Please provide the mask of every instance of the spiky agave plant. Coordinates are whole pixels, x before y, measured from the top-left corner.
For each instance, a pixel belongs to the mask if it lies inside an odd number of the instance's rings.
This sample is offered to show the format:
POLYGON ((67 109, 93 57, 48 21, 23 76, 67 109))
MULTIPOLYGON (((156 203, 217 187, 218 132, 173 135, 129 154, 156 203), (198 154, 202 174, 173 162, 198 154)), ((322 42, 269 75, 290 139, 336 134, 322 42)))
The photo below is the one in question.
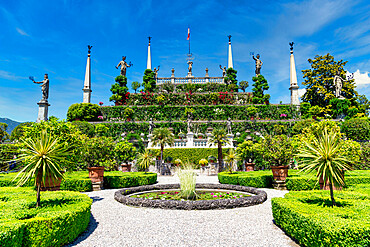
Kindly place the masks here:
POLYGON ((25 165, 14 179, 20 178, 17 184, 20 186, 24 184, 31 179, 35 177, 35 184, 37 191, 37 200, 36 207, 40 206, 40 196, 41 184, 45 182, 47 177, 51 178, 52 182, 55 183, 61 178, 63 178, 63 174, 61 172, 61 164, 68 161, 64 160, 70 153, 64 146, 58 142, 58 138, 51 137, 46 130, 43 130, 40 135, 33 139, 28 139, 22 140, 23 147, 20 151, 21 153, 19 158, 25 165))
POLYGON ((337 133, 333 131, 328 131, 326 127, 325 127, 321 134, 314 138, 312 142, 304 141, 304 145, 300 148, 298 150, 296 157, 298 158, 299 166, 303 171, 310 172, 315 172, 318 179, 321 177, 329 183, 331 201, 333 206, 336 205, 333 192, 333 186, 344 186, 343 172, 346 170, 352 170, 351 162, 347 156, 343 151, 342 147, 343 143, 337 133))
POLYGON ((179 178, 180 182, 180 196, 185 199, 189 200, 195 199, 196 197, 195 187, 196 183, 196 174, 191 164, 187 163, 188 164, 185 164, 183 168, 178 168, 177 170, 177 174, 179 178))
POLYGON ((146 172, 150 165, 154 163, 153 158, 154 158, 149 149, 144 149, 146 150, 142 153, 140 153, 137 159, 137 166, 146 172))

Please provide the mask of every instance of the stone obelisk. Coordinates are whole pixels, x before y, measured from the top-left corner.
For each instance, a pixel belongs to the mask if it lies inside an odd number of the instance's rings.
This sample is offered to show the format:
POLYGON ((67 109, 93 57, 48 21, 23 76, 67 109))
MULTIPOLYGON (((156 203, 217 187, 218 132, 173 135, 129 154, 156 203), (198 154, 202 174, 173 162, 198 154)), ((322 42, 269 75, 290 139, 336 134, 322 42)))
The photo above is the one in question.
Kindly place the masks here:
POLYGON ((232 53, 231 42, 231 38, 232 36, 230 35, 226 37, 230 38, 229 39, 228 48, 228 68, 233 68, 233 64, 232 53))
POLYGON ((297 81, 297 76, 296 72, 295 63, 293 52, 293 48, 294 42, 290 43, 289 43, 291 47, 290 48, 290 88, 289 88, 291 92, 291 104, 294 105, 300 105, 298 91, 299 87, 297 81))
POLYGON ((147 65, 147 69, 151 69, 150 70, 152 69, 151 62, 151 50, 150 46, 151 44, 150 42, 152 37, 149 36, 148 39, 149 39, 148 50, 147 65))
POLYGON ((88 45, 88 54, 86 68, 84 84, 83 93, 83 103, 90 103, 91 97, 91 91, 92 93, 91 86, 91 62, 90 55, 92 46, 88 45))

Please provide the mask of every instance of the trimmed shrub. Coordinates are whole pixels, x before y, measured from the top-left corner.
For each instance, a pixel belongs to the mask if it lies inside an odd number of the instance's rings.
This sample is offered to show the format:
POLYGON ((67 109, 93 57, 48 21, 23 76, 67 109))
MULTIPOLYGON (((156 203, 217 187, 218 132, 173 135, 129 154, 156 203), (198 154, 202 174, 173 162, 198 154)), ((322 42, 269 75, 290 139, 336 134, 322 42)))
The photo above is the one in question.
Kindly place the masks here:
POLYGON ((88 196, 80 193, 72 192, 42 192, 41 207, 35 208, 36 203, 35 198, 35 191, 30 188, 0 188, 0 196, 1 200, 0 209, 0 246, 61 246, 72 241, 87 228, 90 218, 90 209, 92 201, 88 196))
POLYGON ((290 236, 295 239, 303 246, 370 246, 370 218, 365 216, 370 214, 370 189, 357 189, 354 191, 337 191, 336 194, 338 207, 330 207, 331 202, 330 199, 329 191, 290 192, 283 198, 272 198, 272 206, 273 216, 276 224, 280 227, 290 236))
POLYGON ((370 123, 369 119, 358 119, 355 118, 347 120, 341 125, 341 131, 349 138, 353 140, 370 140, 370 123))
POLYGON ((272 172, 269 170, 265 171, 243 172, 238 172, 230 174, 231 173, 224 172, 218 173, 218 178, 220 183, 225 184, 232 184, 252 187, 259 188, 271 188, 272 186, 272 178, 273 180, 272 172))
POLYGON ((72 104, 69 108, 67 114, 67 121, 72 121, 76 120, 83 121, 97 121, 99 116, 101 115, 101 111, 99 106, 95 104, 89 103, 75 103, 77 104, 72 104))

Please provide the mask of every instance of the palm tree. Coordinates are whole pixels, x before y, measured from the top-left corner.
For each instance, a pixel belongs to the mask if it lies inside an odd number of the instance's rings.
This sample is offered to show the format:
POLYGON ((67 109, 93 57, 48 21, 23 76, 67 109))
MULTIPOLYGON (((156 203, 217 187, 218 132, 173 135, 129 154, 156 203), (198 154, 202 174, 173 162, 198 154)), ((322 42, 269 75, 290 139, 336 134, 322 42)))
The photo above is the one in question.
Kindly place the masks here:
POLYGON ((153 162, 153 156, 150 151, 149 149, 144 149, 146 150, 142 153, 140 153, 137 159, 137 165, 146 172, 146 171, 153 162))
POLYGON ((217 144, 218 150, 218 156, 219 172, 223 171, 222 170, 221 163, 222 165, 222 145, 224 144, 228 144, 230 143, 228 139, 227 140, 227 135, 225 129, 221 128, 215 128, 212 132, 212 134, 209 140, 208 141, 210 147, 213 144, 217 144))
POLYGON ((351 162, 343 151, 342 147, 343 143, 337 133, 333 131, 328 131, 326 127, 325 127, 321 135, 315 136, 312 142, 304 141, 303 146, 298 149, 298 154, 295 156, 298 158, 299 166, 303 171, 310 172, 316 172, 318 179, 321 177, 329 183, 331 201, 333 206, 336 205, 333 193, 333 186, 343 186, 344 182, 343 171, 352 169, 350 165, 351 162))
POLYGON ((41 134, 33 139, 29 139, 21 140, 23 144, 23 148, 20 150, 21 154, 18 160, 24 161, 25 165, 18 174, 15 179, 19 177, 18 186, 21 186, 34 177, 35 177, 35 185, 37 189, 37 200, 36 207, 40 206, 40 195, 41 183, 45 184, 46 178, 49 177, 52 181, 54 183, 63 178, 63 174, 61 172, 61 163, 66 162, 65 158, 71 153, 59 142, 58 138, 54 138, 49 135, 46 130, 42 130, 41 134))
POLYGON ((228 169, 230 174, 231 173, 232 173, 234 169, 234 166, 235 162, 239 161, 240 159, 240 155, 236 153, 235 152, 233 148, 231 148, 230 147, 229 152, 225 157, 225 162, 229 163, 228 169))
POLYGON ((160 145, 161 151, 161 162, 162 164, 163 156, 163 152, 165 145, 167 145, 172 146, 174 143, 174 136, 172 132, 167 128, 158 128, 153 131, 153 137, 152 142, 153 140, 153 145, 160 145))

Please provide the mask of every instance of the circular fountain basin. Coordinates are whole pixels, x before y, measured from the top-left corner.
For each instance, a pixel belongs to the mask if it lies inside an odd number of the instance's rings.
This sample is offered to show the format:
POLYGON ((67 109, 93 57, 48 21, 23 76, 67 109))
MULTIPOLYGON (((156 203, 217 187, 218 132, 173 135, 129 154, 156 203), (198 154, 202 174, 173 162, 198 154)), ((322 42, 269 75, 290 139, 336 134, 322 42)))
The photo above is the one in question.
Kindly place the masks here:
POLYGON ((115 192, 114 199, 125 205, 141 207, 147 207, 167 209, 190 210, 228 209, 229 208, 246 207, 263 203, 267 198, 266 192, 255 188, 236 185, 222 184, 196 184, 196 189, 219 190, 226 191, 244 192, 252 194, 252 196, 233 199, 197 200, 199 201, 191 200, 185 200, 181 201, 177 200, 155 200, 130 197, 131 195, 143 192, 167 190, 180 189, 180 184, 158 184, 154 185, 147 185, 121 189, 115 192))

